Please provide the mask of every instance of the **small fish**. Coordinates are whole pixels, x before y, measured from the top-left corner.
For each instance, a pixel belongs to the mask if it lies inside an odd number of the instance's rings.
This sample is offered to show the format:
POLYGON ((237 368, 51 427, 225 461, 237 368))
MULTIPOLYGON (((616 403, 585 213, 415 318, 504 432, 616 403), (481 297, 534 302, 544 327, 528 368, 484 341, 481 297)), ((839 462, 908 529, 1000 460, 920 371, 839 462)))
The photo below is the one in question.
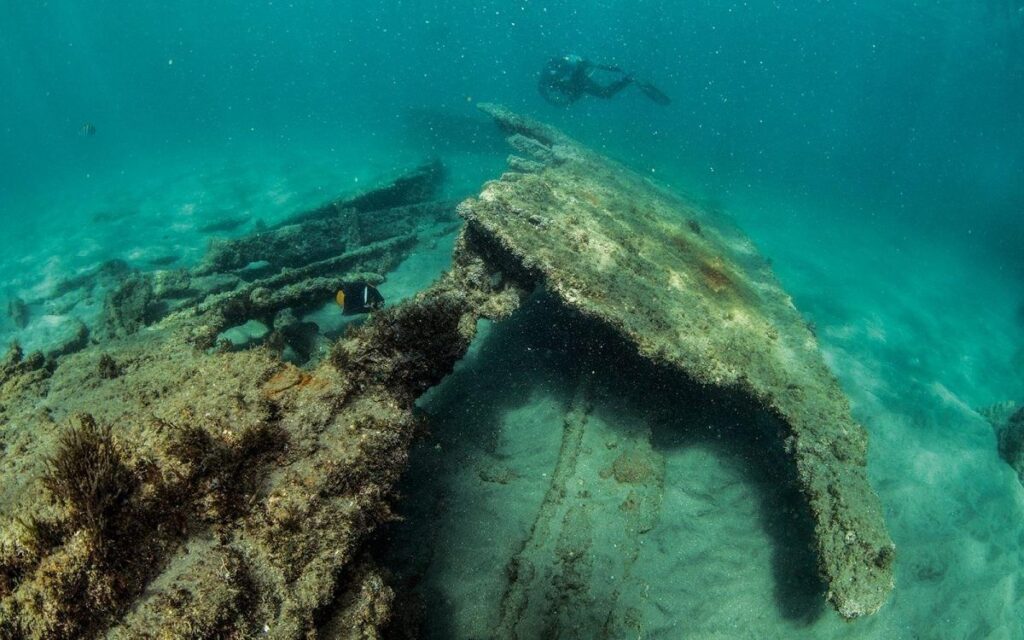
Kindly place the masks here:
POLYGON ((357 282, 343 285, 336 295, 336 301, 343 311, 343 315, 352 315, 361 314, 380 309, 384 306, 384 298, 376 288, 365 282, 357 282))
POLYGON ((79 131, 79 135, 85 137, 90 137, 95 135, 97 130, 94 124, 90 122, 86 122, 80 127, 79 131))

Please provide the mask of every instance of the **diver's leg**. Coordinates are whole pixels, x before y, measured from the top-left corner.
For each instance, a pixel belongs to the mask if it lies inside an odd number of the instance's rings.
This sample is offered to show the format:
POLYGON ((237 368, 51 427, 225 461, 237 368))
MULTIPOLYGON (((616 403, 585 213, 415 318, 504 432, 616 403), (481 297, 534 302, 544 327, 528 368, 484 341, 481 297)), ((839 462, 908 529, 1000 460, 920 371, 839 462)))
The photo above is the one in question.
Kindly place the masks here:
POLYGON ((601 85, 588 77, 585 90, 588 94, 605 99, 611 98, 631 84, 634 80, 629 76, 625 76, 619 80, 608 85, 601 85))

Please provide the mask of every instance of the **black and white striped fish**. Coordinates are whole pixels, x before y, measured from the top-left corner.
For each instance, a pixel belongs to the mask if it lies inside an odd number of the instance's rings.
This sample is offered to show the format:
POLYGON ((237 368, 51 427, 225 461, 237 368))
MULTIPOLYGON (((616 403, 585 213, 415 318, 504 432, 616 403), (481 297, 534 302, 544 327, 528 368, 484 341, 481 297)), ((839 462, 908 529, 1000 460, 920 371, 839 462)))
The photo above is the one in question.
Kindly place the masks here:
POLYGON ((336 301, 343 311, 343 315, 352 315, 361 314, 380 309, 384 306, 384 298, 376 288, 365 282, 356 282, 343 285, 336 295, 336 301))

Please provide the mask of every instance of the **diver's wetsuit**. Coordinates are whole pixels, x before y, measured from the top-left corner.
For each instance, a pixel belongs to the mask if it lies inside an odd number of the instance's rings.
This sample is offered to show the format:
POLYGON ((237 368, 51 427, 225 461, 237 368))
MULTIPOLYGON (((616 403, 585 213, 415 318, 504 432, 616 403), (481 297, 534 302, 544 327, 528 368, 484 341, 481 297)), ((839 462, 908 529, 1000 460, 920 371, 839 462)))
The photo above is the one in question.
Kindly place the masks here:
POLYGON ((623 72, 619 67, 594 64, 578 56, 570 55, 551 59, 545 66, 541 74, 538 88, 545 101, 558 106, 567 106, 575 102, 585 95, 589 95, 605 99, 611 98, 631 84, 633 80, 632 76, 623 72), (609 85, 602 85, 591 77, 595 71, 605 71, 622 73, 623 77, 609 85))

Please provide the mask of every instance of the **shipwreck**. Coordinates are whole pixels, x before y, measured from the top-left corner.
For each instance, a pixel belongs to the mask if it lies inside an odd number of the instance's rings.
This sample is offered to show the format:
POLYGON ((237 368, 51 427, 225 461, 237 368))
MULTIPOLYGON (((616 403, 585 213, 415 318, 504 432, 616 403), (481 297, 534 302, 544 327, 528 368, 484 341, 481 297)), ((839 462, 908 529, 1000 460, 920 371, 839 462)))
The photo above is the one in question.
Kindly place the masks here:
MULTIPOLYGON (((867 437, 818 351, 816 339, 749 239, 696 206, 542 124, 492 105, 482 105, 514 149, 506 173, 460 204, 436 199, 444 168, 432 162, 376 190, 339 200, 237 239, 219 241, 195 267, 141 274, 116 264, 96 272, 112 281, 101 317, 72 343, 47 353, 25 354, 15 345, 0 366, 0 638, 378 637, 400 603, 367 543, 392 516, 392 497, 417 429, 414 401, 451 371, 473 341, 480 319, 506 319, 539 287, 586 321, 600 324, 654 365, 678 372, 697 385, 741 397, 775 419, 813 522, 814 550, 828 600, 845 619, 877 612, 893 588, 894 547, 866 475, 867 437), (349 281, 379 282, 417 246, 416 227, 426 217, 461 228, 449 270, 428 289, 330 340, 302 317, 349 281), (226 330, 254 319, 268 328, 260 344, 242 349, 220 339, 226 330)), ((95 285, 83 279, 61 290, 95 285)))

